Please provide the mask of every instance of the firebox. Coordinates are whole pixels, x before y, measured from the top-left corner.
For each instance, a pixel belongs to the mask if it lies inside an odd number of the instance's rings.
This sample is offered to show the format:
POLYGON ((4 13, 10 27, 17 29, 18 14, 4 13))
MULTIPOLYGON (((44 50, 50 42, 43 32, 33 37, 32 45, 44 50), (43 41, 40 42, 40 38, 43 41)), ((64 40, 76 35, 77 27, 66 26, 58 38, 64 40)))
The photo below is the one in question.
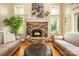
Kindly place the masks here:
POLYGON ((42 30, 40 29, 33 29, 32 32, 32 37, 42 37, 42 30))

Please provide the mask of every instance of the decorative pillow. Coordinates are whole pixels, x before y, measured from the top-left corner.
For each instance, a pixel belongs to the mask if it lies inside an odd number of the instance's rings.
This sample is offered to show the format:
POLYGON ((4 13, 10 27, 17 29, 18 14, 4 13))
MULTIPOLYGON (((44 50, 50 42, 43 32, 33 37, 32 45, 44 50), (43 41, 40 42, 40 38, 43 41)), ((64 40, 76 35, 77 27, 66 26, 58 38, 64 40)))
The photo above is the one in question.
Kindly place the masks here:
POLYGON ((5 43, 10 42, 16 40, 15 35, 9 32, 5 33, 4 34, 4 41, 3 42, 5 43), (8 35, 7 36, 7 34, 8 34, 8 35))
POLYGON ((12 32, 11 34, 8 27, 5 27, 2 29, 3 33, 3 43, 11 42, 12 41, 16 40, 15 36, 12 32))

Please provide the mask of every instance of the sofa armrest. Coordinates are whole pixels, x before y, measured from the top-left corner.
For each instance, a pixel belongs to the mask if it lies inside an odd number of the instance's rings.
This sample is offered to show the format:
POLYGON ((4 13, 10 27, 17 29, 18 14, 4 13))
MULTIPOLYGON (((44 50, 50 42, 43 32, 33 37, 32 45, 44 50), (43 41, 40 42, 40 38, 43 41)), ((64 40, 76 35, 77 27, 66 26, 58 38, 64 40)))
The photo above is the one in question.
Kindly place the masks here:
POLYGON ((65 38, 62 36, 54 36, 54 39, 57 40, 63 40, 65 38))

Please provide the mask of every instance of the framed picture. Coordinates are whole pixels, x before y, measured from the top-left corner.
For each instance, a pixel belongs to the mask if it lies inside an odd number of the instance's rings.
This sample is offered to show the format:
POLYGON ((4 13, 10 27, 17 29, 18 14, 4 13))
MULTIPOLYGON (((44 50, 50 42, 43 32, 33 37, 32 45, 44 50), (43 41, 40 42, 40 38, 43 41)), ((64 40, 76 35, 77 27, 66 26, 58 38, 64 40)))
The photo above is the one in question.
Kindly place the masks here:
POLYGON ((44 3, 32 3, 32 17, 35 18, 44 18, 44 3))

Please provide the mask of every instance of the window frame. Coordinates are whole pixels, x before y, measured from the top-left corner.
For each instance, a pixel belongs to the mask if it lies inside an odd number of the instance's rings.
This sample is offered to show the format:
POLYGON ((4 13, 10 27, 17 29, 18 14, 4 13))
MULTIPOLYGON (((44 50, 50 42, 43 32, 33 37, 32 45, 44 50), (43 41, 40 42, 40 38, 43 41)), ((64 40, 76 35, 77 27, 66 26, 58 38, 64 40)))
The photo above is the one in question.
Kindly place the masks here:
POLYGON ((79 24, 78 26, 79 22, 78 24, 79 19, 78 21, 79 17, 79 14, 77 14, 76 17, 77 17, 76 20, 76 31, 79 32, 79 28, 78 30, 79 24))
POLYGON ((60 14, 60 6, 53 6, 52 8, 51 6, 50 12, 51 13, 51 9, 54 8, 58 8, 59 9, 59 13, 57 15, 51 14, 50 14, 50 20, 49 24, 50 34, 58 34, 59 30, 59 26, 60 14), (57 16, 57 32, 55 33, 51 31, 51 18, 52 18, 55 17, 56 18, 57 16))
POLYGON ((56 34, 59 30, 59 16, 50 16, 50 33, 53 34, 56 32, 51 31, 51 18, 57 18, 56 22, 57 20, 57 30, 56 34))
POLYGON ((24 6, 25 5, 14 5, 14 15, 25 15, 24 6), (20 8, 18 7, 23 8, 23 13, 21 14, 22 13, 17 13, 17 7, 20 8))
POLYGON ((60 6, 54 6, 50 8, 50 15, 55 16, 61 15, 60 14, 60 6), (53 8, 57 8, 59 12, 57 13, 59 14, 51 14, 53 8))

